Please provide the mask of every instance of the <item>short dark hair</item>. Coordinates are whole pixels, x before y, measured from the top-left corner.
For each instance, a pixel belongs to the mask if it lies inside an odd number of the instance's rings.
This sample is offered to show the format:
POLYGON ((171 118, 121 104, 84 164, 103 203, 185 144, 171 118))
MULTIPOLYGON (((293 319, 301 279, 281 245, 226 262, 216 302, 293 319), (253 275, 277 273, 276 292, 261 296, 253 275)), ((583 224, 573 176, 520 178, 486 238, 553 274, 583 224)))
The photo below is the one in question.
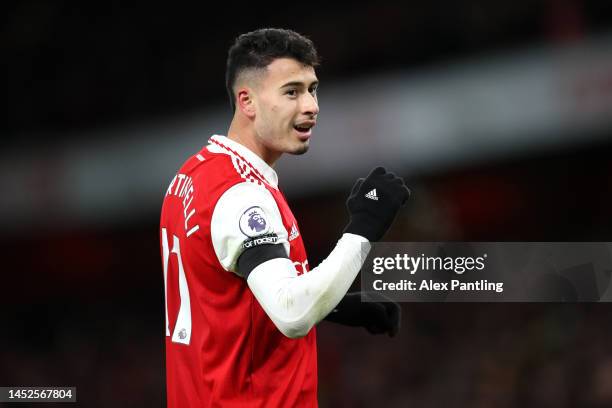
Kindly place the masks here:
POLYGON ((319 57, 312 41, 304 36, 292 30, 272 28, 264 28, 240 35, 229 49, 226 68, 226 87, 229 95, 231 108, 235 110, 235 98, 233 88, 239 74, 246 69, 258 69, 265 68, 277 58, 292 58, 305 65, 316 67, 319 63, 319 57))

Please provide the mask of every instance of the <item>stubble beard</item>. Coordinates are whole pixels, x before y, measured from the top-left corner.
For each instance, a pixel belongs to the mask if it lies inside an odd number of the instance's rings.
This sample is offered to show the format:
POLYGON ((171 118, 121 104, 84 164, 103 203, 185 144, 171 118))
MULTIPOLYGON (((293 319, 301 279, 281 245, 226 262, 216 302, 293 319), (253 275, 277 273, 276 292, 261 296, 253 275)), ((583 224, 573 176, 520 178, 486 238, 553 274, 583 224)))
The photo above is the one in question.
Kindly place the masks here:
POLYGON ((296 155, 302 155, 306 153, 309 149, 309 142, 305 142, 301 144, 295 151, 291 152, 291 154, 296 155))

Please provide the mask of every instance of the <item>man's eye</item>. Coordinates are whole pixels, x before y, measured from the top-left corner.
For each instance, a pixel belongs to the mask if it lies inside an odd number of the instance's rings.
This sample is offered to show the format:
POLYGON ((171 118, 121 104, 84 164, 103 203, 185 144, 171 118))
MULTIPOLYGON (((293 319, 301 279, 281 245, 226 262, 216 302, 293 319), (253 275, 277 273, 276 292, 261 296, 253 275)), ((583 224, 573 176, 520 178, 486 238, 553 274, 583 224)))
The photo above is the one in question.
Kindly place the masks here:
POLYGON ((297 96, 297 90, 293 89, 294 90, 288 90, 284 93, 287 95, 292 96, 297 96))
POLYGON ((312 88, 308 91, 312 94, 315 95, 317 94, 317 88, 315 87, 316 88, 312 88))

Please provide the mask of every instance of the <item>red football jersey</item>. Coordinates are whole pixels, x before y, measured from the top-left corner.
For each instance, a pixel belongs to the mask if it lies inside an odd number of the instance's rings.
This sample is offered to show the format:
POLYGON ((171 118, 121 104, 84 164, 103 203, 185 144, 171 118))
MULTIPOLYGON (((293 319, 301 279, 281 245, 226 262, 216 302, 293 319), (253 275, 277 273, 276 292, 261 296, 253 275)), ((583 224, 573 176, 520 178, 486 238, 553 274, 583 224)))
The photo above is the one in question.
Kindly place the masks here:
MULTIPOLYGON (((249 183, 273 197, 278 210, 268 211, 268 222, 277 221, 279 236, 278 243, 289 249, 289 256, 300 274, 309 270, 305 248, 294 217, 283 195, 277 188, 274 171, 245 147, 222 136, 212 136, 209 145, 187 160, 170 184, 163 202, 160 227, 166 306, 166 342, 167 398, 169 407, 317 407, 317 360, 315 327, 304 338, 290 339, 282 334, 266 314, 250 290, 245 279, 231 271, 242 249, 231 240, 242 239, 249 241, 247 236, 240 238, 232 232, 244 219, 215 220, 215 234, 211 234, 212 217, 219 199, 230 189, 241 183, 249 183)), ((260 206, 259 202, 251 203, 249 196, 239 199, 245 207, 260 206)))

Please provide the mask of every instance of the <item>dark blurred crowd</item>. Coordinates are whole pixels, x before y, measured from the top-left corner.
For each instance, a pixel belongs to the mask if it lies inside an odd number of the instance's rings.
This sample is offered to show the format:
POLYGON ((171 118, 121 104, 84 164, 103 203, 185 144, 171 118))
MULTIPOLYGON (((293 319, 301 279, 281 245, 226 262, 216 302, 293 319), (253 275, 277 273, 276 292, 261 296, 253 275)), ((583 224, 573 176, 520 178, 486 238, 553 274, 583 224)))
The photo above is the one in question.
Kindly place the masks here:
MULTIPOLYGON (((402 330, 397 338, 371 336, 365 331, 323 323, 318 327, 320 391, 321 406, 515 407, 603 407, 612 404, 612 355, 607 346, 612 340, 612 327, 609 323, 611 304, 509 304, 403 303, 402 330)), ((77 386, 78 400, 88 407, 159 406, 164 402, 163 291, 156 214, 149 215, 147 222, 104 229, 77 229, 31 234, 2 240, 3 249, 14 255, 6 264, 4 306, 0 314, 3 325, 0 340, 0 385, 54 385, 77 386)), ((609 240, 612 168, 608 160, 612 147, 608 143, 584 149, 510 160, 485 167, 481 165, 440 175, 408 179, 413 191, 413 200, 385 239, 389 241, 482 240, 486 241, 609 240)), ((347 218, 343 202, 348 191, 335 191, 291 201, 313 265, 317 265, 331 249, 347 218)))
MULTIPOLYGON (((223 80, 226 51, 236 34, 264 26, 286 26, 311 36, 324 59, 319 75, 324 84, 387 70, 427 69, 463 58, 576 40, 610 30, 612 18, 611 2, 587 0, 411 2, 395 7, 366 2, 320 6, 311 3, 297 11, 281 8, 249 7, 249 13, 236 12, 234 3, 219 9, 203 2, 194 10, 148 3, 147 9, 115 3, 28 1, 3 4, 2 48, 8 76, 2 95, 10 102, 4 112, 1 146, 13 145, 34 151, 38 144, 78 138, 82 131, 226 105, 223 80)), ((0 386, 77 386, 77 401, 88 407, 159 407, 165 402, 163 285, 158 238, 158 212, 135 213, 127 224, 67 224, 60 228, 41 225, 0 235, 4 267, 0 313, 0 386)), ((610 304, 404 304, 401 334, 393 340, 323 322, 318 328, 320 406, 324 407, 593 407, 612 407, 612 333, 610 304)), ((612 241, 612 172, 612 129, 598 143, 474 163, 449 170, 434 169, 425 174, 409 174, 397 168, 414 192, 412 201, 385 240, 391 241, 612 241)), ((290 200, 306 244, 310 265, 317 265, 331 250, 346 220, 344 202, 347 191, 320 191, 316 195, 290 200)))
POLYGON ((608 322, 610 309, 609 305, 513 304, 403 304, 403 330, 398 338, 368 338, 369 334, 323 324, 319 332, 321 372, 321 406, 384 407, 525 407, 604 407, 612 405, 612 355, 606 346, 612 338, 612 330, 608 322))
POLYGON ((401 5, 355 1, 351 5, 310 3, 307 7, 248 7, 249 13, 236 12, 237 4, 217 4, 214 11, 205 3, 191 4, 190 8, 160 4, 148 4, 146 8, 120 3, 29 0, 4 4, 2 42, 7 78, 3 92, 9 103, 2 124, 8 133, 1 143, 19 142, 19 136, 26 132, 29 140, 39 141, 36 131, 57 131, 55 138, 78 137, 74 134, 59 132, 79 130, 197 110, 204 106, 228 106, 223 81, 227 48, 238 34, 264 26, 289 27, 308 35, 315 42, 323 59, 319 74, 323 84, 385 70, 412 70, 416 68, 438 66, 450 61, 523 48, 578 40, 588 35, 605 32, 612 19, 610 2, 598 0, 509 0, 492 2, 479 0, 409 2, 401 5))
MULTIPOLYGON (((606 407, 612 405, 612 355, 608 346, 612 340, 612 329, 609 323, 610 307, 606 304, 563 305, 559 304, 412 304, 403 304, 402 330, 396 338, 369 335, 365 330, 344 327, 325 322, 318 326, 319 360, 319 399, 321 407, 349 406, 354 407, 441 407, 606 407)), ((129 302, 121 307, 109 304, 67 309, 57 307, 20 313, 20 317, 28 320, 16 322, 13 318, 3 319, 4 327, 18 332, 10 334, 16 339, 0 349, 0 379, 3 385, 77 386, 77 402, 86 407, 142 407, 163 406, 165 392, 161 314, 135 313, 129 302)))

